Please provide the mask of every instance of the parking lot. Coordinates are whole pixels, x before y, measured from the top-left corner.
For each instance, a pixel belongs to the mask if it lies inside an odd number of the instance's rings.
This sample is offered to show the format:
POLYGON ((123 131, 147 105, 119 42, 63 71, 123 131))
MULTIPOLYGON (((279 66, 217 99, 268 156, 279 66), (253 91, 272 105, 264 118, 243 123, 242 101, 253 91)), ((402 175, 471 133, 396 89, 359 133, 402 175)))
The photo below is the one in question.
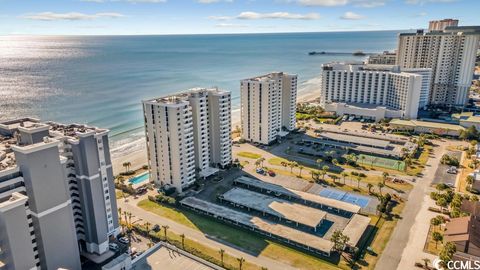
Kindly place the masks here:
MULTIPOLYGON (((439 164, 433 181, 432 184, 435 184, 444 183, 448 185, 455 186, 457 176, 459 172, 457 174, 449 173, 447 171, 450 166, 443 164, 439 164)), ((457 151, 448 151, 447 154, 456 157, 459 161, 461 157, 461 152, 457 151)))

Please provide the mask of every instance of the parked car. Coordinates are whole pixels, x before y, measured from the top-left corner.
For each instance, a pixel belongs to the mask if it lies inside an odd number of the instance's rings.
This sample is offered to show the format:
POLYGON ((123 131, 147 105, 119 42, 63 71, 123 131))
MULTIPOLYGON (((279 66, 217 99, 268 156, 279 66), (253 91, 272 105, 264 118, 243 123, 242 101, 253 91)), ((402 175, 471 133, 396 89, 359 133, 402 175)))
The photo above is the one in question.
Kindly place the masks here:
POLYGON ((155 224, 152 229, 154 232, 159 232, 160 230, 160 226, 157 224, 155 224))
POLYGON ((258 174, 264 174, 265 173, 263 169, 261 168, 257 168, 256 171, 258 174))
POLYGON ((449 168, 448 168, 446 172, 452 174, 457 174, 457 168, 453 166, 449 168))
POLYGON ((119 237, 119 242, 125 244, 129 244, 130 241, 129 240, 127 237, 121 237, 120 239, 119 237))
POLYGON ((269 170, 268 173, 269 176, 274 177, 276 175, 274 171, 273 170, 269 170))
POLYGON ((115 243, 109 243, 109 249, 116 252, 117 251, 119 250, 119 246, 115 243))
POLYGON ((446 183, 447 186, 451 188, 454 188, 455 187, 454 184, 450 183, 446 183))

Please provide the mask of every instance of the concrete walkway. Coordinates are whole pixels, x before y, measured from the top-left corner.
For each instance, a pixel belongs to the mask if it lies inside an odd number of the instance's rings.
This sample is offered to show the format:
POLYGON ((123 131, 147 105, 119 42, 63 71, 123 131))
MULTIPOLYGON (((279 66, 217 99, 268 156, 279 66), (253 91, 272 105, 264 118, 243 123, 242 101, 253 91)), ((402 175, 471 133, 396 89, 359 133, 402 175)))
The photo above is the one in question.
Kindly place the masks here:
MULTIPOLYGON (((121 210, 131 212, 133 216, 146 222, 147 221, 152 224, 167 225, 169 226, 170 230, 178 234, 185 234, 186 237, 217 250, 224 249, 229 254, 236 257, 243 257, 246 261, 271 269, 277 269, 294 270, 295 268, 283 263, 261 255, 256 256, 220 242, 213 240, 211 236, 206 235, 200 231, 191 228, 145 210, 136 205, 139 201, 147 198, 147 194, 136 199, 129 197, 127 203, 123 200, 117 200, 118 206, 123 209, 121 210)), ((135 221, 135 218, 131 219, 135 221)))

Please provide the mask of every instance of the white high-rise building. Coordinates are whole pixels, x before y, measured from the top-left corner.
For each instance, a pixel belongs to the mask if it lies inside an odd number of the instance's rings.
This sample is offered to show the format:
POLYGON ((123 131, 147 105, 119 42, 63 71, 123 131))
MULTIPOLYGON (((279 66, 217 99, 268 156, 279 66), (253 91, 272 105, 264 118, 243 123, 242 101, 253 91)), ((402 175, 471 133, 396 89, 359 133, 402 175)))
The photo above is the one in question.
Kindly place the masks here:
POLYGON ((143 102, 148 155, 151 174, 151 178, 159 186, 171 186, 176 188, 179 193, 193 184, 197 176, 206 177, 218 171, 218 167, 224 168, 232 162, 231 145, 231 117, 230 92, 213 89, 195 88, 187 92, 165 97, 149 100, 143 102))
POLYGON ((248 141, 264 144, 268 144, 272 142, 282 135, 294 129, 296 125, 296 107, 297 85, 297 75, 291 75, 281 72, 277 72, 253 78, 247 79, 241 81, 241 116, 242 138, 248 141))
POLYGON ((378 54, 370 55, 367 60, 367 64, 387 65, 395 65, 396 57, 396 52, 393 52, 385 51, 381 54, 378 54))
POLYGON ((414 33, 403 33, 399 35, 399 40, 396 64, 403 68, 431 68, 432 72, 431 91, 430 89, 429 103, 433 105, 446 106, 462 106, 467 103, 468 93, 468 89, 470 88, 474 70, 476 54, 480 40, 480 26, 456 26, 459 22, 455 20, 430 21, 430 31, 425 33, 422 29, 414 33))
POLYGON ((330 63, 322 66, 322 74, 320 103, 324 106, 327 111, 334 111, 341 115, 346 114, 360 116, 379 120, 383 118, 416 118, 421 101, 421 97, 428 96, 428 85, 430 69, 416 69, 402 70, 398 66, 386 65, 366 65, 362 63, 330 63))

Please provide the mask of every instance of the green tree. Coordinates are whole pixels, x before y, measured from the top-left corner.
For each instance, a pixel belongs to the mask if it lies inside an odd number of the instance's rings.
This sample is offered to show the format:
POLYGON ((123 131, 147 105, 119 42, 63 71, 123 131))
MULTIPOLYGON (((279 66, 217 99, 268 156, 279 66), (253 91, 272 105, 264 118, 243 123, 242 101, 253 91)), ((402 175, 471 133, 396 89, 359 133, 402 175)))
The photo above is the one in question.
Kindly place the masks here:
POLYGON ((344 235, 341 230, 335 230, 331 237, 330 241, 334 244, 333 249, 334 250, 341 253, 345 248, 349 240, 350 240, 348 236, 344 235))
POLYGON ((382 175, 382 182, 384 185, 389 176, 389 173, 387 172, 383 172, 382 175))
POLYGON ((382 195, 382 189, 385 185, 382 183, 380 182, 376 185, 378 186, 380 195, 382 195))
POLYGON ((127 161, 128 162, 125 162, 121 165, 126 169, 125 173, 128 173, 129 171, 130 165, 131 167, 131 162, 127 161))
POLYGON ((237 259, 239 263, 239 270, 242 270, 243 265, 245 261, 245 260, 242 256, 241 258, 237 258, 237 259))
POLYGON ((220 249, 219 252, 221 260, 221 263, 223 267, 224 265, 224 257, 225 251, 224 249, 220 249))
POLYGON ((444 208, 447 207, 448 203, 445 198, 442 197, 440 198, 436 201, 436 204, 442 208, 442 212, 444 208))
MULTIPOLYGON (((452 257, 455 252, 456 252, 456 245, 450 242, 446 242, 439 254, 439 257, 442 262, 446 264, 448 262, 452 260, 452 257)), ((445 264, 444 267, 446 266, 445 264)))
POLYGON ((321 158, 318 158, 316 161, 316 163, 318 167, 319 169, 321 165, 321 164, 323 161, 321 158))
POLYGON ((181 234, 180 236, 182 245, 182 249, 185 250, 185 234, 181 234))
POLYGON ((367 184, 368 190, 369 195, 371 192, 371 190, 373 186, 371 183, 369 183, 367 184))
POLYGON ((167 232, 169 228, 169 226, 167 225, 162 225, 162 227, 164 230, 164 238, 167 243, 168 241, 167 232))
POLYGON ((356 177, 357 183, 357 188, 360 189, 360 183, 362 179, 360 176, 358 176, 356 177))
POLYGON ((303 165, 299 165, 299 175, 301 178, 302 172, 302 171, 304 168, 304 166, 303 165))
POLYGON ((441 233, 437 232, 433 232, 432 234, 432 238, 435 242, 436 246, 435 244, 435 248, 439 247, 438 246, 438 242, 444 241, 443 240, 443 235, 441 233))
POLYGON ((472 185, 474 181, 474 177, 472 175, 468 175, 466 178, 466 181, 469 187, 472 188, 472 185))

